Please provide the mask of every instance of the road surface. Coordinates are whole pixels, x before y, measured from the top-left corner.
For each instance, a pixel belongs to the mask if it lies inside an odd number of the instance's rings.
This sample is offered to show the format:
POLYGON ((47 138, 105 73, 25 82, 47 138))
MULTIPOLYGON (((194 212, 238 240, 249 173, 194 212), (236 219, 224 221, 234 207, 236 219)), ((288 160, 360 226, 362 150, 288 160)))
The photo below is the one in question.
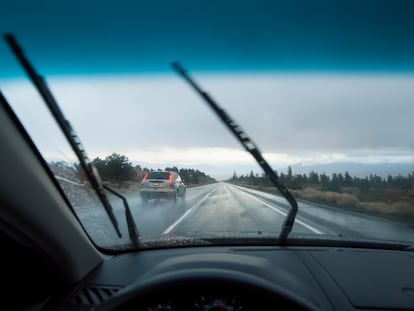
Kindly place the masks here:
MULTIPOLYGON (((279 196, 225 183, 218 183, 198 187, 188 188, 185 200, 180 199, 177 203, 165 200, 151 200, 146 205, 142 203, 138 191, 127 195, 128 202, 140 233, 141 237, 156 239, 160 236, 174 235, 187 236, 198 236, 219 235, 223 233, 252 233, 256 235, 262 233, 278 235, 287 214, 290 208, 286 200, 279 196)), ((291 235, 326 235, 347 238, 362 238, 409 241, 414 234, 414 227, 387 219, 341 208, 300 201, 298 212, 291 235)), ((90 235, 99 246, 110 247, 121 242, 129 243, 123 207, 119 199, 111 198, 123 237, 121 240, 117 237, 102 208, 90 207, 78 209, 78 214, 90 235)))

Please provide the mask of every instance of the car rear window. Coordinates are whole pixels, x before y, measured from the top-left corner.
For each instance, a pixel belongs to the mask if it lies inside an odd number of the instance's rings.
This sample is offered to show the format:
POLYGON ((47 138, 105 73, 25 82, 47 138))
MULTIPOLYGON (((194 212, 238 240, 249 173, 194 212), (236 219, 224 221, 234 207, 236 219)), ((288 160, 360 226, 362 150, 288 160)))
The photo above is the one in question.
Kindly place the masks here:
POLYGON ((164 179, 168 180, 169 178, 169 173, 167 172, 152 172, 148 173, 147 179, 164 179))

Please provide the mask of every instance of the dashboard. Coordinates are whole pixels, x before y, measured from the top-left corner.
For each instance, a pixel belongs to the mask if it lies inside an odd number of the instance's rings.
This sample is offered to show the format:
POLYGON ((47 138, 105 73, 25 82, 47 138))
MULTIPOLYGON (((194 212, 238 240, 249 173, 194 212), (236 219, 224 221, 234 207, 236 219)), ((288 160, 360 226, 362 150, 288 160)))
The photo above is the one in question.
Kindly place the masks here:
POLYGON ((414 255, 408 251, 351 248, 313 247, 223 247, 193 247, 170 249, 147 250, 114 256, 110 259, 105 261, 83 281, 58 295, 60 300, 55 298, 49 306, 53 308, 64 306, 66 310, 81 308, 87 310, 266 310, 413 310, 414 303, 414 255))

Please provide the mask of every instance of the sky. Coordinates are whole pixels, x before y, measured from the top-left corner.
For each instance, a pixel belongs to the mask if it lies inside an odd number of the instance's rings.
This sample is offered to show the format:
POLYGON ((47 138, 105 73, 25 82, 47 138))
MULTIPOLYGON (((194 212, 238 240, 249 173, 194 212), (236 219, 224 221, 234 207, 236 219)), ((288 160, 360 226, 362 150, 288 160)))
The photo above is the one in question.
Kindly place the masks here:
MULTIPOLYGON (((49 1, 3 1, 0 5, 0 31, 13 33, 34 65, 46 79, 58 102, 78 133, 90 157, 104 157, 113 152, 125 154, 136 164, 216 167, 216 172, 232 172, 237 166, 254 167, 254 162, 205 104, 171 69, 171 62, 180 61, 200 84, 241 126, 253 139, 271 164, 277 168, 299 163, 306 165, 340 162, 377 163, 413 163, 414 142, 411 134, 414 130, 412 119, 414 111, 414 1, 146 1, 49 1)), ((52 150, 50 141, 56 141, 46 120, 47 113, 40 117, 41 102, 4 43, 0 42, 0 89, 38 135, 39 142, 54 158, 63 155, 62 147, 52 150), (36 126, 31 120, 35 115, 33 111, 38 113, 36 126)))

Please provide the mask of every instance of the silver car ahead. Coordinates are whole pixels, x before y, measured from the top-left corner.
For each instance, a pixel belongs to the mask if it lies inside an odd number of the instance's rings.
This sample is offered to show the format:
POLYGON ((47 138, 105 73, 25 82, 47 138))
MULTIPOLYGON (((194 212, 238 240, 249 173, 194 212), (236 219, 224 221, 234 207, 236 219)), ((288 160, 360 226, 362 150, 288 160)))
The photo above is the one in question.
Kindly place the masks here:
POLYGON ((148 172, 144 177, 141 184, 140 191, 141 198, 144 204, 150 199, 171 199, 175 201, 180 197, 184 199, 186 192, 186 187, 178 173, 171 171, 155 171, 151 172, 148 172))

